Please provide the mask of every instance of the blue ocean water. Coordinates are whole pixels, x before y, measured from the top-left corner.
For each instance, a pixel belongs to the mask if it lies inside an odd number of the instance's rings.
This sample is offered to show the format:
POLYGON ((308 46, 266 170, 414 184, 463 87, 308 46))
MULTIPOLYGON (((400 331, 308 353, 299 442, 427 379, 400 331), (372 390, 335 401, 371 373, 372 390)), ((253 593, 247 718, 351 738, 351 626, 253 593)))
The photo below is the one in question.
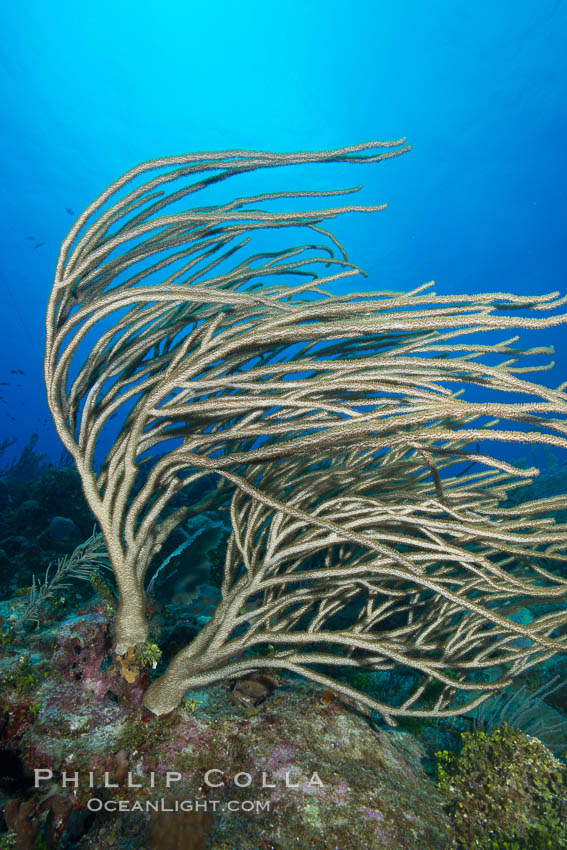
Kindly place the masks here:
MULTIPOLYGON (((2 177, 0 303, 0 437, 17 437, 16 454, 34 430, 39 434, 38 448, 57 458, 60 448, 46 407, 42 373, 44 314, 60 243, 79 212, 114 179, 136 163, 162 155, 231 148, 283 151, 325 149, 372 139, 408 138, 411 154, 376 166, 324 166, 280 171, 272 185, 291 190, 365 184, 356 203, 388 203, 384 213, 345 216, 332 225, 354 261, 367 270, 369 279, 357 281, 357 288, 408 290, 434 278, 439 293, 461 293, 496 290, 531 294, 566 289, 567 252, 564 239, 567 66, 564 61, 567 7, 561 0, 461 3, 447 0, 386 2, 364 0, 355 5, 318 0, 285 3, 219 2, 213 7, 183 2, 148 2, 46 3, 31 1, 3 5, 0 15, 0 63, 3 131, 0 140, 2 177)), ((567 350, 564 327, 537 334, 537 344, 555 344, 557 367, 549 381, 556 385, 567 377, 567 350)), ((264 176, 256 172, 247 186, 264 187, 264 176)))

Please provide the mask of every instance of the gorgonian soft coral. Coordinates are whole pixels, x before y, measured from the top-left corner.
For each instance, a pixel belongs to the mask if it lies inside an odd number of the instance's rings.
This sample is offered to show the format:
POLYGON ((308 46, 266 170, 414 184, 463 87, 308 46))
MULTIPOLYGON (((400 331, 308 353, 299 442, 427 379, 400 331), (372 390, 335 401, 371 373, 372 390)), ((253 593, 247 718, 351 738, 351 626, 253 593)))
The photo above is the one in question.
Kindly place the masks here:
POLYGON ((538 471, 520 469, 488 453, 485 441, 539 443, 565 448, 567 393, 527 380, 515 337, 499 343, 475 333, 565 323, 557 294, 525 298, 504 293, 452 297, 432 295, 427 284, 411 292, 332 293, 336 282, 361 272, 321 223, 345 211, 383 209, 350 206, 294 212, 268 211, 271 202, 338 195, 352 190, 265 193, 187 209, 187 197, 239 173, 278 166, 322 162, 373 163, 407 151, 402 140, 314 153, 280 154, 238 151, 189 155, 146 162, 115 182, 80 216, 62 246, 48 309, 45 372, 49 403, 61 439, 77 465, 89 505, 100 523, 120 591, 116 651, 121 654, 147 638, 144 589, 149 568, 173 529, 194 511, 229 504, 233 529, 227 550, 221 601, 212 619, 147 692, 145 704, 158 714, 174 709, 187 689, 265 666, 287 668, 361 700, 391 719, 397 714, 451 714, 474 706, 527 667, 564 648, 566 582, 556 570, 566 560, 567 532, 552 519, 565 498, 531 500, 510 507, 508 495, 538 471), (402 700, 361 693, 332 673, 350 666, 381 675, 401 666, 408 670, 411 694, 402 700), (219 484, 195 505, 172 506, 180 491, 212 473, 219 484), (300 229, 303 244, 266 249, 266 237, 300 229), (513 613, 535 601, 548 610, 527 626, 517 623, 513 613), (471 385, 484 388, 483 401, 462 397, 471 385), (258 234, 264 237, 258 251, 243 247, 258 234), (95 463, 96 448, 106 454, 100 468, 95 463))

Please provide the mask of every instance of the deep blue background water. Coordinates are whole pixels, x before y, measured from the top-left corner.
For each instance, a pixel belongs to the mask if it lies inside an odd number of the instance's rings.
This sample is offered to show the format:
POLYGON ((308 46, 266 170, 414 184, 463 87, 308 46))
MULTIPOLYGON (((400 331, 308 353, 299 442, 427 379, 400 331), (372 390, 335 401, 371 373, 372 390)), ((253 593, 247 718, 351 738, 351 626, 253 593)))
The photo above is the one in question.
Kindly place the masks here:
MULTIPOLYGON (((565 224, 567 127, 566 4, 560 0, 481 0, 474 4, 450 0, 364 0, 355 4, 315 0, 284 2, 218 2, 213 5, 184 2, 86 2, 29 0, 3 6, 0 16, 1 162, 0 373, 0 436, 18 436, 18 453, 34 429, 40 433, 38 448, 58 457, 59 445, 45 404, 42 371, 44 313, 60 243, 74 220, 65 207, 79 213, 106 185, 140 160, 191 151, 245 148, 285 151, 334 147, 367 140, 407 137, 413 148, 409 155, 377 166, 323 166, 311 171, 280 170, 277 186, 290 189, 327 188, 364 182, 364 190, 357 202, 388 203, 387 211, 371 216, 350 216, 332 224, 353 259, 370 273, 356 288, 409 289, 435 278, 438 292, 511 291, 535 293, 567 289, 565 224)), ((554 386, 567 378, 567 342, 565 328, 539 333, 532 344, 555 343, 557 368, 541 378, 554 386)))

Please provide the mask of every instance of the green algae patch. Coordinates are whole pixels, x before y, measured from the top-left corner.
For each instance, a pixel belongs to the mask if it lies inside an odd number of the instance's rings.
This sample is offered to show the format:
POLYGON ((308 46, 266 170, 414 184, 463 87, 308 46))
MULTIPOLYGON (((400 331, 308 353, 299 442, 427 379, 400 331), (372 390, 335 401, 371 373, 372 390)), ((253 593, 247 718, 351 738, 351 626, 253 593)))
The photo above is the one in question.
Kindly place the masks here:
POLYGON ((567 847, 567 792, 565 767, 538 739, 527 736, 519 730, 504 725, 488 735, 480 731, 462 734, 463 747, 459 755, 446 751, 437 753, 438 789, 445 794, 448 811, 453 821, 460 850, 560 850, 567 847))

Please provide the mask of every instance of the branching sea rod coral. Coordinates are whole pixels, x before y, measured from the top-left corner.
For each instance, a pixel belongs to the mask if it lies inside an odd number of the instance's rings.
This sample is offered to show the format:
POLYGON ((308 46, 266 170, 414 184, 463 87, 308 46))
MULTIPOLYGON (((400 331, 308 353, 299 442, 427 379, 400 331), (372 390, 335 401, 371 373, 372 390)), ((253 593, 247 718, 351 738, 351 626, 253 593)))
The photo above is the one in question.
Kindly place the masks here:
POLYGON ((567 530, 553 519, 567 497, 510 503, 508 496, 538 471, 518 468, 492 454, 488 442, 524 442, 566 448, 567 393, 527 380, 525 373, 549 367, 516 365, 523 356, 549 353, 549 348, 517 349, 517 336, 498 342, 491 335, 470 339, 476 332, 553 326, 567 321, 556 293, 528 298, 501 293, 453 297, 434 295, 428 284, 409 293, 373 292, 333 295, 334 282, 360 272, 322 222, 346 211, 383 209, 349 206, 284 213, 267 211, 266 205, 284 199, 327 197, 353 191, 267 193, 184 210, 185 198, 233 175, 261 168, 317 162, 375 162, 407 151, 403 139, 316 153, 280 154, 234 151, 162 159, 141 165, 114 183, 82 214, 62 246, 47 315, 45 374, 50 408, 63 443, 76 462, 90 506, 100 523, 120 591, 116 650, 120 654, 147 637, 143 586, 150 566, 173 529, 192 511, 230 504, 232 534, 228 542, 221 602, 213 618, 148 689, 145 704, 157 714, 173 710, 188 689, 266 666, 291 670, 360 700, 392 720, 398 714, 452 714, 472 708, 533 664, 565 648, 567 582, 558 568, 567 561, 567 530), (350 668, 378 674, 405 667, 409 686, 404 695, 360 693, 342 673, 350 668), (300 229, 303 244, 234 256, 256 235, 300 229), (213 473, 218 486, 193 508, 171 506, 183 488, 213 473), (114 422, 120 422, 100 469, 95 468, 95 452, 114 422), (537 615, 528 627, 517 622, 517 610, 537 603, 537 615), (483 388, 483 401, 463 397, 473 386, 483 388), (139 186, 137 179, 157 172, 139 186))

